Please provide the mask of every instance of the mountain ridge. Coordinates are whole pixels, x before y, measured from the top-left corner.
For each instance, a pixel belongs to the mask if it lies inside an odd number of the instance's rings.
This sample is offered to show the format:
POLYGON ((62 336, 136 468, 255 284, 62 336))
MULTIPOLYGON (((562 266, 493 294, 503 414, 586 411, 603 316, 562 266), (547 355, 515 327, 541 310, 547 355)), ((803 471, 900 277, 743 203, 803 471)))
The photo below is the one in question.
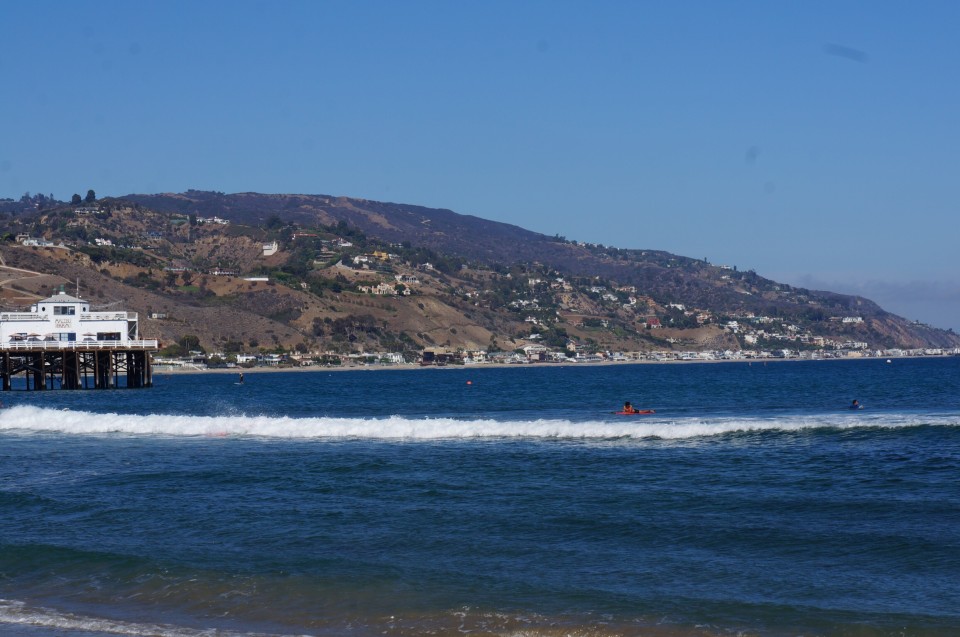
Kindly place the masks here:
POLYGON ((191 190, 184 193, 135 194, 97 200, 85 208, 50 200, 0 203, 7 239, 32 234, 71 245, 70 253, 56 254, 12 244, 4 249, 8 261, 56 273, 69 283, 83 277, 106 301, 119 296, 147 315, 179 316, 149 323, 159 337, 177 342, 190 332, 211 349, 240 341, 244 348, 270 346, 347 351, 396 348, 410 352, 431 347, 512 349, 528 343, 548 343, 558 350, 571 343, 588 350, 807 348, 853 343, 857 347, 959 347, 960 338, 952 332, 908 322, 862 297, 797 288, 769 280, 753 272, 660 251, 585 244, 445 209, 337 196, 215 192, 191 190), (277 254, 260 253, 263 242, 275 243, 277 254))
MULTIPOLYGON (((160 210, 221 215, 230 220, 253 225, 264 223, 279 210, 266 203, 276 198, 299 200, 301 204, 295 214, 284 204, 281 217, 303 223, 332 223, 344 221, 357 226, 364 232, 388 241, 408 240, 417 245, 483 262, 507 265, 520 262, 538 262, 551 267, 557 267, 579 276, 591 274, 616 278, 622 283, 651 285, 650 279, 664 274, 662 266, 652 273, 652 265, 675 261, 680 264, 707 264, 699 260, 653 249, 628 249, 600 246, 590 249, 588 244, 570 242, 531 231, 515 225, 457 213, 450 210, 325 195, 264 195, 257 193, 239 193, 230 196, 211 192, 190 191, 180 194, 128 195, 123 198, 160 210), (396 223, 397 214, 420 214, 420 226, 427 220, 431 225, 429 233, 410 223, 406 231, 396 223), (597 257, 596 251, 648 256, 643 262, 621 262, 597 257), (236 196, 255 200, 257 214, 252 214, 247 207, 235 207, 228 204, 236 196), (370 220, 369 212, 381 214, 390 211, 392 221, 389 228, 370 220), (167 198, 180 202, 174 211, 167 198), (595 270, 586 274, 582 269, 586 264, 595 270), (211 205, 207 197, 212 195, 216 204, 211 205), (193 201, 193 205, 184 206, 183 201, 193 201), (368 213, 358 217, 355 212, 368 213), (190 194, 200 197, 191 200, 190 194)), ((810 289, 818 295, 840 299, 856 299, 859 305, 874 312, 884 311, 877 304, 863 297, 810 289)))

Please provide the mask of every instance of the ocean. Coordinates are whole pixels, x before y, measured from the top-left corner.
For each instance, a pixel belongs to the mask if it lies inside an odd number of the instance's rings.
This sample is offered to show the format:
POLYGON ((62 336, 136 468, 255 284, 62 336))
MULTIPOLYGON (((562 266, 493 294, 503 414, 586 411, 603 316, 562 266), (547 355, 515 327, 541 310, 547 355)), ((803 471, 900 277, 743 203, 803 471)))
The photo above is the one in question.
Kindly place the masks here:
POLYGON ((321 637, 490 635, 523 637, 688 636, 960 636, 960 357, 949 358, 790 362, 576 365, 247 373, 241 385, 237 373, 157 374, 150 390, 5 392, 0 417, 0 635, 8 637, 235 637, 307 635, 321 637), (653 415, 623 416, 613 414, 627 400, 653 415), (865 408, 847 409, 854 398, 865 408))

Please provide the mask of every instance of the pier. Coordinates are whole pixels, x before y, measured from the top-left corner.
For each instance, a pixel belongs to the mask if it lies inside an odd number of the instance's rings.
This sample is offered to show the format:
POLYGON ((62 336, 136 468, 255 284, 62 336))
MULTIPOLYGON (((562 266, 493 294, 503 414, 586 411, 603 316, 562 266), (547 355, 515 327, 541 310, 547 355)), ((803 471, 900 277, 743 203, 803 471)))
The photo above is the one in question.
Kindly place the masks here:
POLYGON ((20 390, 144 388, 152 386, 151 354, 159 349, 157 340, 140 340, 137 313, 122 311, 92 311, 88 301, 65 294, 62 289, 59 293, 34 303, 27 312, 0 312, 0 381, 3 391, 20 390))
POLYGON ((158 350, 157 340, 120 342, 103 341, 85 342, 63 342, 57 341, 17 342, 0 345, 0 379, 3 391, 20 390, 145 388, 152 386, 151 353, 158 350))

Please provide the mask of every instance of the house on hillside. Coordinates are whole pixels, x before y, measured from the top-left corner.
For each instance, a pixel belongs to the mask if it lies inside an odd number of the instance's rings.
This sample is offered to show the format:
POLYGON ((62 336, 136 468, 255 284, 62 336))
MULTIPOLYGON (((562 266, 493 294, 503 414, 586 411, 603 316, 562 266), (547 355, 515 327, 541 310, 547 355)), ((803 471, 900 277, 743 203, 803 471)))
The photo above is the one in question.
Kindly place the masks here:
MULTIPOLYGON (((381 296, 394 296, 399 294, 395 286, 389 284, 389 283, 382 282, 375 286, 363 285, 358 286, 358 291, 362 293, 366 293, 381 296)), ((405 290, 405 294, 409 294, 409 291, 405 290)))

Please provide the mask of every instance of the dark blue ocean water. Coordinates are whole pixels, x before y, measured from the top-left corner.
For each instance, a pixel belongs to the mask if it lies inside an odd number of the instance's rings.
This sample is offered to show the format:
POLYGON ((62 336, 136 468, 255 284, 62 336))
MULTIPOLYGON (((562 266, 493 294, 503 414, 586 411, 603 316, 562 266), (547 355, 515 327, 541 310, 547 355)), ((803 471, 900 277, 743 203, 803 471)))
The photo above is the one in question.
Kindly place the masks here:
POLYGON ((247 374, 242 386, 236 374, 158 375, 151 390, 7 392, 0 416, 0 634, 30 637, 265 635, 366 636, 375 635, 902 635, 960 635, 960 358, 810 362, 530 367, 247 374), (626 399, 657 414, 627 417, 612 414, 626 399), (866 406, 858 412, 845 408, 856 397, 866 406))

